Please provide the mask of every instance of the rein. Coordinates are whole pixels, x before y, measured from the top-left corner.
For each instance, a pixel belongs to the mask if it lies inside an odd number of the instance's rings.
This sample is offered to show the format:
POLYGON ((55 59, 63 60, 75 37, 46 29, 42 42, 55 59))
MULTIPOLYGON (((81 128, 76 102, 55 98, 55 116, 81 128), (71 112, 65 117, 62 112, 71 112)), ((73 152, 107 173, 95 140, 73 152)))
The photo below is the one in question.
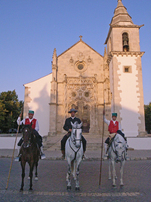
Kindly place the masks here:
POLYGON ((70 139, 69 139, 69 145, 70 145, 70 147, 74 153, 75 152, 75 156, 73 160, 75 160, 76 159, 77 154, 81 147, 81 143, 80 146, 76 152, 71 145, 71 142, 75 145, 76 140, 79 140, 81 142, 82 141, 81 138, 80 139, 77 139, 75 140, 75 139, 72 140, 72 137, 70 137, 70 139), (72 141, 70 142, 70 141, 72 141))
POLYGON ((31 141, 32 139, 31 134, 32 136, 32 132, 30 130, 28 131, 25 130, 25 133, 23 133, 23 141, 22 145, 24 148, 28 148, 32 146, 33 142, 31 141))
MULTIPOLYGON (((115 154, 118 159, 119 156, 117 150, 115 148, 116 148, 115 145, 115 141, 113 141, 111 145, 112 149, 112 150, 115 154), (113 146, 113 142, 114 143, 114 149, 113 146)), ((123 143, 119 141, 119 142, 116 143, 123 143)), ((122 154, 124 152, 123 150, 122 154)))
MULTIPOLYGON (((71 141, 71 137, 69 140, 69 143, 70 147, 75 154, 75 156, 73 160, 75 160, 78 152, 80 150, 81 146, 81 144, 77 151, 75 151, 72 147, 70 141, 71 141)), ((72 141, 72 143, 73 143, 73 142, 72 141)))

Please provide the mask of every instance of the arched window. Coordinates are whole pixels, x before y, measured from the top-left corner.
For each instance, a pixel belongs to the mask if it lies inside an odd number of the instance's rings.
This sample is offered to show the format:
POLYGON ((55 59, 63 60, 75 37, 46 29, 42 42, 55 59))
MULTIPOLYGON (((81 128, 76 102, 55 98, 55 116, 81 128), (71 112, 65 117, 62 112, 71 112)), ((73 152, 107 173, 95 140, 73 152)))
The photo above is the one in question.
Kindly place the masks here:
POLYGON ((124 32, 122 35, 123 46, 123 50, 124 52, 128 52, 129 50, 129 40, 128 33, 124 32))

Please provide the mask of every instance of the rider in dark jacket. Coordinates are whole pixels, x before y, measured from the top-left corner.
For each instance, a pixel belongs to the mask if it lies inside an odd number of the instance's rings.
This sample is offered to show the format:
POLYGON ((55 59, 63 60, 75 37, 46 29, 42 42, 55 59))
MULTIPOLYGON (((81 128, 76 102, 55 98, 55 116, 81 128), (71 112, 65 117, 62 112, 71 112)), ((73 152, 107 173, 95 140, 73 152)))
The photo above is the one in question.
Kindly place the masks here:
MULTIPOLYGON (((75 117, 75 113, 78 111, 74 109, 72 109, 67 113, 71 113, 71 117, 67 118, 63 127, 63 129, 67 131, 68 132, 63 138, 61 141, 61 145, 62 157, 64 160, 65 156, 65 146, 67 139, 70 137, 72 129, 71 121, 74 125, 75 122, 78 122, 79 125, 81 122, 81 120, 79 118, 75 117)), ((86 141, 84 137, 82 135, 82 140, 84 153, 86 150, 86 141)))

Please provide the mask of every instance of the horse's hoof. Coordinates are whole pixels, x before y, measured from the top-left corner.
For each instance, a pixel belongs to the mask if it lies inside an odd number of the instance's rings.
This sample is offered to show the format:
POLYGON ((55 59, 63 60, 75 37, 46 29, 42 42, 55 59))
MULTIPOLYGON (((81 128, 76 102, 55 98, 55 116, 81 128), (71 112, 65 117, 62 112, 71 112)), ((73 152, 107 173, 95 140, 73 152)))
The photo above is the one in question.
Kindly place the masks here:
POLYGON ((20 188, 20 192, 24 191, 23 190, 23 188, 20 188))
POLYGON ((35 181, 38 181, 38 177, 35 177, 35 181))
POLYGON ((67 190, 71 190, 71 186, 67 186, 67 190))
POLYGON ((116 185, 112 185, 114 189, 115 187, 116 189, 116 185))
POLYGON ((30 188, 29 187, 29 191, 32 191, 34 189, 30 188))
POLYGON ((117 180, 117 176, 116 175, 115 180, 117 180))
POLYGON ((28 180, 30 180, 30 176, 29 175, 28 180))
POLYGON ((75 187, 75 189, 76 191, 80 191, 80 187, 75 187))
POLYGON ((124 185, 125 184, 120 184, 121 189, 124 185))
POLYGON ((111 180, 111 177, 109 177, 108 180, 111 180))

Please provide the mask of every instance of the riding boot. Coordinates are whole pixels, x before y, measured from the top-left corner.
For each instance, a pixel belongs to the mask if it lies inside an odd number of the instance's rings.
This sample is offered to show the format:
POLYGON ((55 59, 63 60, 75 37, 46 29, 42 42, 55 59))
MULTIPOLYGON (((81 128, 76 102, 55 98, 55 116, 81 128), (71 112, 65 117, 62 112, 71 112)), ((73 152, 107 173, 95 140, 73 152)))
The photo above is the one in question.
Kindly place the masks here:
POLYGON ((130 160, 130 158, 129 158, 127 153, 128 147, 128 146, 127 144, 125 155, 125 160, 130 160))
POLYGON ((62 160, 66 159, 65 158, 65 150, 61 150, 62 154, 62 160))
POLYGON ((14 161, 19 162, 21 157, 20 148, 22 147, 18 146, 17 150, 18 148, 18 155, 14 160, 14 161))
POLYGON ((108 144, 104 143, 104 159, 107 159, 108 155, 108 144))
POLYGON ((44 153, 43 152, 43 146, 41 146, 40 149, 40 155, 41 159, 45 159, 46 157, 44 153))

